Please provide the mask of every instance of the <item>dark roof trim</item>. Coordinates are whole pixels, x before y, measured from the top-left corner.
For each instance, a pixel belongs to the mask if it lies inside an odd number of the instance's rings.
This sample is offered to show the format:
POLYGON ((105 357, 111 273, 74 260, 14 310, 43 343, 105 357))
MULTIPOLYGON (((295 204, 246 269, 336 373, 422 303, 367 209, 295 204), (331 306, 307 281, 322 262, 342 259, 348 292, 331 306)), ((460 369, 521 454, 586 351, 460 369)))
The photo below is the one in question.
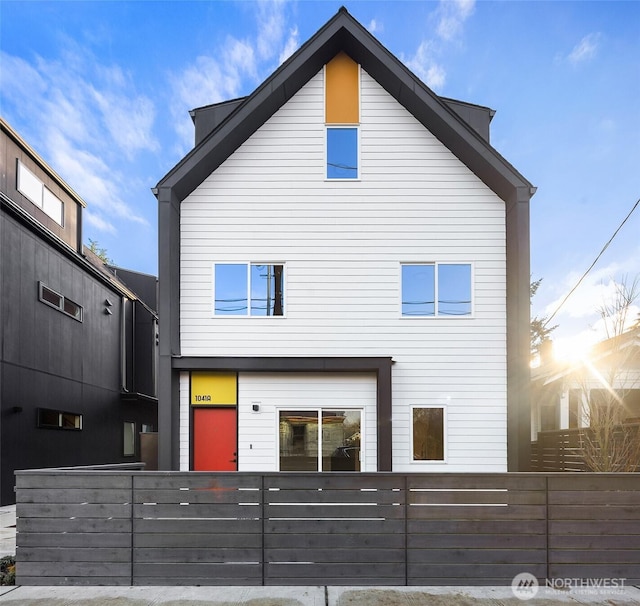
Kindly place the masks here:
POLYGON ((172 189, 178 200, 182 201, 195 189, 305 84, 339 51, 345 51, 401 104, 411 113, 502 199, 506 201, 514 198, 514 191, 525 187, 530 197, 534 192, 532 185, 492 147, 391 53, 343 8, 262 84, 230 113, 213 132, 206 137, 158 183, 157 189, 166 188, 172 189))

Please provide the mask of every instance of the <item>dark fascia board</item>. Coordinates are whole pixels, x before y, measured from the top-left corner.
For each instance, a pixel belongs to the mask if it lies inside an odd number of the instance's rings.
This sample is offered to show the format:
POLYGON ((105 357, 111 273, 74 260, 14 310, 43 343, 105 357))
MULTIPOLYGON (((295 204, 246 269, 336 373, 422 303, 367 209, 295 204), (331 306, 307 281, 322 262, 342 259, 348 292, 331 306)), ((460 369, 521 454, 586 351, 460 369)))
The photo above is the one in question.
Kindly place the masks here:
POLYGON ((164 177, 153 191, 170 188, 180 202, 193 191, 306 83, 332 58, 340 51, 346 52, 401 104, 411 113, 491 189, 505 201, 514 200, 514 191, 526 189, 530 197, 535 191, 531 184, 509 163, 361 25, 343 8, 227 117, 227 118, 164 177))
POLYGON ((194 357, 172 357, 172 367, 176 370, 230 370, 250 372, 372 372, 391 367, 393 361, 391 357, 194 357))

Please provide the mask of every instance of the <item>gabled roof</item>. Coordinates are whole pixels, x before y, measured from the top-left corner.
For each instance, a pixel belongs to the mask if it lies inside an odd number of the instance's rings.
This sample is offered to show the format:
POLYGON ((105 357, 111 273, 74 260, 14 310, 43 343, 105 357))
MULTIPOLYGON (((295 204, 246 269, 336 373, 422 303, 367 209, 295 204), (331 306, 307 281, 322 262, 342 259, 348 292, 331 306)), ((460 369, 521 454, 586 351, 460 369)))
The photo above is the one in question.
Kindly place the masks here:
POLYGON ((344 51, 417 119, 490 188, 504 200, 528 199, 535 191, 530 183, 442 100, 393 55, 343 8, 250 95, 243 100, 210 134, 202 139, 157 185, 157 189, 169 188, 180 202, 194 190, 281 107, 289 100, 329 61, 340 51, 344 51), (518 196, 518 189, 525 190, 518 196))

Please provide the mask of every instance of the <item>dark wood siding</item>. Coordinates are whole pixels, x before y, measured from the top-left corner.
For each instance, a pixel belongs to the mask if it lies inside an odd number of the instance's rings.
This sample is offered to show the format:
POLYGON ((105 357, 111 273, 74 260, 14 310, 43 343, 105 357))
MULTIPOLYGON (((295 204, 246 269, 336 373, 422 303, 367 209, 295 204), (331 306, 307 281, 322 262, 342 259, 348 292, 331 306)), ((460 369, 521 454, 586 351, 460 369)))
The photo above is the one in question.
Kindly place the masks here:
POLYGON ((136 422, 136 433, 143 423, 157 427, 157 409, 154 403, 123 401, 121 397, 121 315, 120 295, 58 250, 45 242, 3 209, 0 213, 0 257, 2 268, 0 275, 0 400, 2 412, 0 451, 1 466, 0 471, 1 501, 3 505, 14 502, 14 470, 35 467, 121 462, 130 460, 123 456, 123 422, 136 422), (37 408, 47 408, 83 415, 82 431, 37 428, 37 408), (83 319, 81 323, 39 300, 39 281, 83 307, 83 319), (104 313, 106 297, 114 303, 111 316, 104 313))

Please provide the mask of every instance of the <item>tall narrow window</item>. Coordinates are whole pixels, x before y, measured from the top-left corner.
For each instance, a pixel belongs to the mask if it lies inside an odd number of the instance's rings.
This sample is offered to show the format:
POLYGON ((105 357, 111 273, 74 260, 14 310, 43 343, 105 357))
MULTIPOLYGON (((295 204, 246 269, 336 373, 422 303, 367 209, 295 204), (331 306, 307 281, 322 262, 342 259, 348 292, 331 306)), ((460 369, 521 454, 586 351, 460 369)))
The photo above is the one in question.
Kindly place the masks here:
POLYGON ((326 146, 327 154, 327 179, 358 179, 358 129, 354 127, 344 128, 327 127, 327 142, 326 146))
POLYGON ((214 288, 215 292, 214 311, 215 315, 228 316, 247 315, 248 311, 247 276, 247 266, 244 264, 215 264, 214 288))
POLYGON ((340 52, 325 65, 325 113, 326 135, 326 178, 330 180, 359 179, 359 134, 360 112, 360 66, 344 52, 340 52))
POLYGON ((135 422, 126 421, 123 425, 123 456, 135 456, 136 446, 136 441, 135 422))
POLYGON ((444 461, 445 457, 444 407, 414 407, 412 410, 412 441, 413 451, 412 455, 413 461, 444 461))

